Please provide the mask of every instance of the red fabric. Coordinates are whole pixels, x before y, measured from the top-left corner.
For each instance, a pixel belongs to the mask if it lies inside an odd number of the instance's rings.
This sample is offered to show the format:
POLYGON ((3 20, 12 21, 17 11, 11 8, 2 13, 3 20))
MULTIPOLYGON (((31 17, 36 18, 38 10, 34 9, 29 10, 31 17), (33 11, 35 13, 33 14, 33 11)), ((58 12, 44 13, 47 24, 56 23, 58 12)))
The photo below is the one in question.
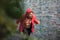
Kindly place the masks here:
MULTIPOLYGON (((28 8, 26 11, 26 14, 23 15, 22 20, 20 23, 19 31, 22 32, 24 28, 23 25, 24 27, 23 23, 24 19, 27 15, 28 14, 31 12, 33 12, 32 9, 28 8)), ((34 31, 34 23, 38 24, 38 22, 35 15, 33 13, 32 22, 32 30, 31 28, 33 34, 34 31)))

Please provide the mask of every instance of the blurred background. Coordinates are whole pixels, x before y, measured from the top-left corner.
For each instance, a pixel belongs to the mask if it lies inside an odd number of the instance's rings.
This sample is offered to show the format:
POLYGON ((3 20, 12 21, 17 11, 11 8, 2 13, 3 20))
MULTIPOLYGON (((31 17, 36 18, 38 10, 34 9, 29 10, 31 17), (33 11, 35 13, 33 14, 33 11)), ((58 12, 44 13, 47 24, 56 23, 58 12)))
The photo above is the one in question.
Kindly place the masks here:
POLYGON ((60 0, 0 0, 0 40, 22 40, 23 35, 22 37, 19 33, 16 32, 18 27, 16 23, 16 19, 22 20, 21 19, 21 17, 25 12, 27 8, 31 8, 34 12, 37 18, 37 19, 41 21, 41 24, 39 25, 35 25, 35 33, 32 35, 31 33, 31 39, 28 40, 60 40, 60 0))

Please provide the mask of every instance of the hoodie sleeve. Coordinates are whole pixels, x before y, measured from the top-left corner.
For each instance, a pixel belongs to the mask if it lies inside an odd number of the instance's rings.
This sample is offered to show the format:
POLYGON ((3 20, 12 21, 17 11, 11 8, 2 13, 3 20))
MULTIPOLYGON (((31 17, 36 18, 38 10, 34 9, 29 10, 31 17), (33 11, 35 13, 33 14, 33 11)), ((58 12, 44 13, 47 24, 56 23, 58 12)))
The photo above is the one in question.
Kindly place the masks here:
POLYGON ((16 24, 20 23, 19 22, 18 18, 16 21, 16 24))
POLYGON ((38 24, 38 19, 37 21, 36 16, 34 16, 34 23, 38 24))

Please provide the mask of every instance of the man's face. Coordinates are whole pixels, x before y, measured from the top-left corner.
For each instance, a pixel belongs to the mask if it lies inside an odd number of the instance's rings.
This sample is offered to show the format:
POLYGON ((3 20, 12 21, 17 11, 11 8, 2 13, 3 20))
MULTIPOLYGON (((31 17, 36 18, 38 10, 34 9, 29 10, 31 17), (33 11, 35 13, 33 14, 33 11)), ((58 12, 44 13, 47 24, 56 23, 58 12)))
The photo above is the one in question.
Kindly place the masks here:
POLYGON ((29 16, 27 17, 32 18, 32 14, 34 14, 32 12, 27 15, 29 16))
POLYGON ((32 11, 30 14, 27 14, 31 17, 32 17, 32 13, 33 15, 32 11))

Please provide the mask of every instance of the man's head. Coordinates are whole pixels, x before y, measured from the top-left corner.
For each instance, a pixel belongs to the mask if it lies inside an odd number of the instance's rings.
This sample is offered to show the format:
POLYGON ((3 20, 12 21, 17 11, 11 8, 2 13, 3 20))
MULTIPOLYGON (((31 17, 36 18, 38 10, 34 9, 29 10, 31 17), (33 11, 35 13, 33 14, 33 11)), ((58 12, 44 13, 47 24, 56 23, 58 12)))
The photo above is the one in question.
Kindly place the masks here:
POLYGON ((26 11, 26 14, 28 18, 32 18, 33 14, 33 13, 32 9, 28 8, 26 11))
POLYGON ((28 18, 32 18, 33 14, 31 11, 27 16, 28 18))

